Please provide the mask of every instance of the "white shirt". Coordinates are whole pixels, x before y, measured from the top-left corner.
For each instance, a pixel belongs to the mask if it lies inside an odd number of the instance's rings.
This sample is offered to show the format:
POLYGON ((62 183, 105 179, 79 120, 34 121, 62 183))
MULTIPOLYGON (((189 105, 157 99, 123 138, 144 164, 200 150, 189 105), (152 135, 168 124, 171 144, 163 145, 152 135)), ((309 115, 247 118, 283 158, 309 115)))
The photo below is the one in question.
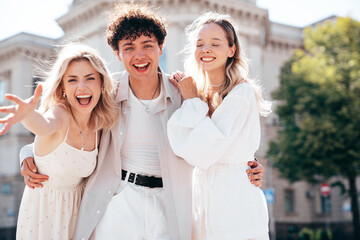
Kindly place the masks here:
POLYGON ((128 126, 127 132, 125 136, 121 151, 122 164, 122 168, 128 171, 136 173, 142 173, 146 175, 161 176, 160 162, 158 154, 158 141, 156 137, 155 115, 151 114, 162 97, 163 90, 156 99, 148 100, 138 100, 129 87, 129 114, 130 112, 129 122, 132 122, 128 126), (149 113, 145 111, 146 105, 148 105, 150 111, 149 113))

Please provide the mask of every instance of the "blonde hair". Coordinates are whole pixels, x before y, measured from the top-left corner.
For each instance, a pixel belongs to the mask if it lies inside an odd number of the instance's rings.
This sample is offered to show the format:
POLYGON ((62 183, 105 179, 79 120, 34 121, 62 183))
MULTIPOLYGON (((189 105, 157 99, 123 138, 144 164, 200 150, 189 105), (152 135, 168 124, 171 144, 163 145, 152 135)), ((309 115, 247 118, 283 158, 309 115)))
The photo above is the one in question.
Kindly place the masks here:
POLYGON ((221 103, 224 98, 237 84, 245 82, 251 85, 254 90, 257 102, 259 114, 266 117, 271 111, 271 102, 265 101, 262 96, 262 89, 253 79, 248 78, 248 69, 247 58, 242 49, 233 24, 232 24, 230 15, 224 15, 212 12, 209 12, 202 15, 191 24, 186 27, 187 44, 184 50, 185 54, 186 54, 184 66, 186 73, 192 76, 196 79, 198 88, 199 95, 203 98, 205 95, 206 80, 205 73, 197 63, 194 54, 196 47, 197 35, 204 25, 214 23, 220 26, 224 30, 229 46, 232 47, 235 45, 235 56, 227 58, 225 76, 225 82, 219 94, 215 94, 212 100, 214 109, 216 109, 221 103))
POLYGON ((49 108, 61 104, 67 106, 70 110, 70 105, 68 104, 67 99, 63 97, 62 82, 63 77, 70 63, 74 61, 85 60, 89 62, 100 75, 102 88, 101 95, 99 100, 96 106, 93 110, 91 116, 94 119, 96 130, 101 130, 108 131, 115 123, 118 116, 118 107, 115 101, 116 87, 114 81, 111 77, 108 69, 103 59, 98 55, 96 51, 88 46, 81 44, 76 44, 72 43, 64 46, 59 53, 56 61, 52 66, 50 71, 45 73, 46 75, 46 80, 42 83, 43 87, 43 94, 41 100, 40 110, 43 112, 47 111, 49 108))

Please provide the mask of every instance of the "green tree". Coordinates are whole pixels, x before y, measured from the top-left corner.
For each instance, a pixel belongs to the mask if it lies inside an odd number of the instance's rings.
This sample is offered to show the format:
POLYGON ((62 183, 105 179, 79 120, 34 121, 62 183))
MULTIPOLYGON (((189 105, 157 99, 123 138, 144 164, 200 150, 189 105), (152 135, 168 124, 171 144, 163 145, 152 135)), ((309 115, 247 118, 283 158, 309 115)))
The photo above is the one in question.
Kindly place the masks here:
POLYGON ((282 126, 276 141, 270 143, 269 155, 273 158, 275 166, 279 168, 280 172, 291 181, 306 180, 310 182, 316 182, 327 179, 333 176, 341 176, 348 180, 349 186, 348 192, 351 198, 354 233, 355 239, 360 239, 360 224, 356 182, 356 178, 360 172, 360 22, 348 18, 339 18, 333 22, 328 21, 313 28, 305 28, 304 33, 304 49, 296 51, 291 59, 283 66, 280 77, 280 88, 273 95, 274 99, 279 100, 279 105, 276 110, 282 126))

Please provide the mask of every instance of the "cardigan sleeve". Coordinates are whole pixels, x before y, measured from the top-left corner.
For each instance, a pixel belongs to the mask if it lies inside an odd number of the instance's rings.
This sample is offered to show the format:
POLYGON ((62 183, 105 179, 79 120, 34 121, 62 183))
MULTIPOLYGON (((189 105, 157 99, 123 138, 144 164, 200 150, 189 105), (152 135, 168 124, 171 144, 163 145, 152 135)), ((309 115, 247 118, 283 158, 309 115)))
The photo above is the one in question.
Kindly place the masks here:
POLYGON ((34 158, 33 150, 34 146, 34 143, 33 143, 26 145, 22 147, 19 154, 20 162, 20 166, 21 166, 23 161, 27 158, 30 157, 34 158))
POLYGON ((250 107, 256 106, 256 101, 254 93, 251 86, 243 83, 238 85, 225 97, 223 101, 214 112, 211 118, 207 117, 208 108, 207 104, 202 101, 198 98, 189 99, 184 101, 181 107, 172 116, 168 122, 168 136, 170 144, 175 154, 185 159, 190 164, 199 168, 206 169, 220 160, 227 152, 244 126, 250 112, 257 114, 257 111, 250 111, 250 107))

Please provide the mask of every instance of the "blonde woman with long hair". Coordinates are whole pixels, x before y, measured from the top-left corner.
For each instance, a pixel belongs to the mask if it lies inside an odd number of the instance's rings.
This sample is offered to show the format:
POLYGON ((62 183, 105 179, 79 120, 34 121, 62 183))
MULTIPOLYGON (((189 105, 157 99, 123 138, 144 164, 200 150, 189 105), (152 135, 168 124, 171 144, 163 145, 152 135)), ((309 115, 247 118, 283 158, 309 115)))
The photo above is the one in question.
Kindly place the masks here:
POLYGON ((24 100, 14 95, 5 95, 8 100, 13 101, 16 105, 0 108, 0 112, 9 114, 0 121, 4 126, 0 134, 4 134, 13 124, 20 121, 25 127, 36 135, 34 145, 34 157, 38 172, 49 177, 42 185, 28 175, 25 181, 26 185, 20 207, 17 228, 17 239, 72 239, 75 227, 76 220, 81 201, 86 179, 95 170, 97 159, 100 131, 107 131, 117 121, 117 108, 114 99, 116 88, 107 68, 100 56, 90 47, 78 44, 69 44, 62 48, 46 80, 41 84, 37 86, 33 97, 24 100), (44 90, 42 95, 40 109, 36 110, 42 91, 44 90))
POLYGON ((236 32, 229 16, 215 13, 205 13, 187 27, 186 32, 189 40, 186 48, 185 73, 178 72, 173 75, 171 81, 180 91, 184 100, 182 106, 172 116, 168 122, 168 135, 171 146, 175 154, 181 157, 195 167, 193 174, 193 239, 268 239, 268 216, 266 203, 263 192, 249 182, 246 172, 247 162, 253 159, 260 143, 260 124, 259 115, 265 116, 271 112, 271 104, 263 99, 261 95, 261 89, 256 82, 248 77, 248 69, 245 56, 241 48, 236 32))

